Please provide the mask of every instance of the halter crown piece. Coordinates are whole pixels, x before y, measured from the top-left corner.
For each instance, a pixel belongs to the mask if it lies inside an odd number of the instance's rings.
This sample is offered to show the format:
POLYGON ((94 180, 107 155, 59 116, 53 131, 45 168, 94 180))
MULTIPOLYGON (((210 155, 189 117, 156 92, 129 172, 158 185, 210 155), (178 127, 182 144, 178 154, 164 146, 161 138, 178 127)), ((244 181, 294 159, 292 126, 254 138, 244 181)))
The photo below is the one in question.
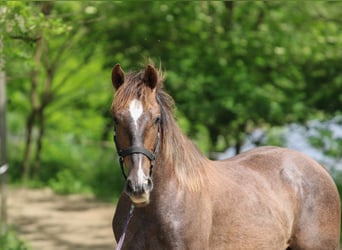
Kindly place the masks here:
POLYGON ((152 173, 156 158, 159 150, 160 144, 160 125, 159 123, 158 128, 157 140, 154 151, 153 153, 144 147, 137 146, 133 145, 130 147, 124 150, 120 149, 117 142, 116 135, 116 127, 114 127, 114 140, 117 151, 117 153, 119 157, 119 161, 122 173, 122 174, 126 180, 127 176, 124 170, 124 158, 129 155, 134 154, 142 154, 146 156, 150 161, 150 170, 149 174, 151 178, 152 174, 152 173))

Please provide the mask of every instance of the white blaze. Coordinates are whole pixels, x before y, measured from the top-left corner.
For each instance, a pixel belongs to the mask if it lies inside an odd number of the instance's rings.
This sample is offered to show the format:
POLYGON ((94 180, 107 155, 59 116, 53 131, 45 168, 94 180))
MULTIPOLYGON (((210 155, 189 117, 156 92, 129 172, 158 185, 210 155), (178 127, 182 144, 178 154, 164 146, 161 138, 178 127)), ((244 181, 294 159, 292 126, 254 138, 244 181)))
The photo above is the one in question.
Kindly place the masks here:
MULTIPOLYGON (((138 129, 138 121, 141 116, 143 112, 143 107, 142 103, 138 100, 137 99, 133 99, 130 104, 129 107, 130 114, 133 121, 135 125, 135 128, 138 129)), ((145 182, 146 177, 143 171, 142 166, 142 157, 140 154, 139 157, 138 174, 138 181, 141 183, 145 182)))
POLYGON ((143 112, 143 106, 141 102, 139 100, 135 99, 133 100, 132 100, 129 106, 129 109, 131 117, 132 118, 136 128, 137 130, 138 124, 138 120, 142 114, 143 112))
POLYGON ((142 184, 143 183, 146 181, 146 177, 143 171, 142 166, 142 158, 140 154, 139 160, 138 173, 137 171, 138 178, 138 182, 142 184))

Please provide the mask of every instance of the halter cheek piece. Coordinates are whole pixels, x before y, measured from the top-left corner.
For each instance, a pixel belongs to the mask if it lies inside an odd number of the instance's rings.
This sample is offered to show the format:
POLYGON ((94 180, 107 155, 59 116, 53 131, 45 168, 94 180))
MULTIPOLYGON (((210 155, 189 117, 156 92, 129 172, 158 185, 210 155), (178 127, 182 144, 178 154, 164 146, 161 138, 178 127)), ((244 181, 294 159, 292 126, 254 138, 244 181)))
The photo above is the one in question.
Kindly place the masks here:
POLYGON ((122 174, 126 180, 127 176, 124 170, 124 158, 129 155, 136 154, 142 154, 146 156, 150 161, 150 169, 149 174, 151 178, 152 174, 152 173, 156 158, 159 150, 160 144, 160 124, 158 124, 158 129, 157 140, 154 151, 153 153, 148 150, 144 147, 136 146, 134 145, 124 150, 121 150, 118 145, 116 137, 116 127, 114 127, 114 140, 117 151, 117 153, 119 157, 119 161, 122 173, 122 174))

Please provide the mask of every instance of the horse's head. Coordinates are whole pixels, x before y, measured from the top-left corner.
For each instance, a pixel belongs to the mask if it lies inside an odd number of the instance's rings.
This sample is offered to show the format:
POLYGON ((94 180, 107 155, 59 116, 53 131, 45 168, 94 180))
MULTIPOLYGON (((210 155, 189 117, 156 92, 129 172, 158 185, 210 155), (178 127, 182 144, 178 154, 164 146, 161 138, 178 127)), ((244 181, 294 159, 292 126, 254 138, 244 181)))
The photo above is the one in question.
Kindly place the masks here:
POLYGON ((132 73, 125 75, 118 63, 112 70, 112 82, 116 92, 114 100, 111 109, 115 125, 115 132, 114 139, 120 159, 120 163, 126 180, 125 191, 135 205, 141 206, 149 204, 149 197, 153 187, 152 177, 151 179, 153 165, 157 156, 160 142, 160 132, 161 112, 160 107, 157 101, 157 89, 160 76, 154 67, 149 64, 144 71, 136 73, 132 73))

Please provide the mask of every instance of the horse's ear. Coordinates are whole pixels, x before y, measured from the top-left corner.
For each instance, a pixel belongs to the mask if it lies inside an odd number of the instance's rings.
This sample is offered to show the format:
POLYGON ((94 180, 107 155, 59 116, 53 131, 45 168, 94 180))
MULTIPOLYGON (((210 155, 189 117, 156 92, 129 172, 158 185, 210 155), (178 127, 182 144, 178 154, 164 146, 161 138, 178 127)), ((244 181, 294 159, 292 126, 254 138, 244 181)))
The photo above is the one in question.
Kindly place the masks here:
POLYGON ((121 64, 116 64, 112 71, 112 83, 115 89, 118 89, 124 82, 124 73, 120 65, 121 64))
POLYGON ((143 80, 146 85, 152 89, 152 90, 156 88, 158 81, 158 74, 156 70, 153 66, 149 64, 146 68, 145 71, 143 80))

